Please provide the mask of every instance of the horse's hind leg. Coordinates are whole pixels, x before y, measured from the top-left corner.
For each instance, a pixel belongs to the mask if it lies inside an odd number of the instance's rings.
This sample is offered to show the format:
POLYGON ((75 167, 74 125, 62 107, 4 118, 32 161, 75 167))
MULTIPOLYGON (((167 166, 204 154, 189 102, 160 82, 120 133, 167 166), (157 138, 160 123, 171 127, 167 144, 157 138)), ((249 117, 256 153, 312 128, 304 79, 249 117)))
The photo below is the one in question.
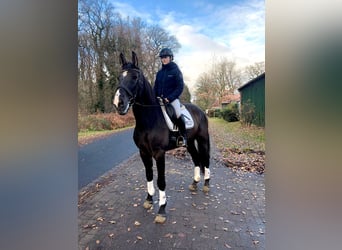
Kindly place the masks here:
POLYGON ((194 140, 190 140, 188 143, 188 147, 187 148, 192 158, 192 160, 195 166, 194 169, 194 177, 193 181, 191 185, 189 185, 189 189, 192 191, 196 191, 197 189, 197 184, 200 180, 200 156, 196 148, 194 140))
POLYGON ((198 143, 198 147, 199 151, 200 159, 202 166, 204 166, 204 178, 205 182, 203 188, 203 192, 209 192, 210 171, 209 167, 210 161, 210 146, 209 135, 208 135, 204 138, 200 139, 198 143))
POLYGON ((204 180, 205 182, 203 188, 203 192, 209 192, 210 171, 209 167, 210 157, 210 145, 209 136, 207 132, 205 136, 200 136, 196 138, 197 144, 197 149, 193 141, 192 142, 188 147, 189 153, 191 154, 193 161, 195 165, 194 172, 194 178, 193 182, 190 186, 189 184, 189 188, 192 192, 197 190, 197 184, 200 180, 200 169, 204 175, 204 180))
POLYGON ((153 206, 153 198, 152 198, 155 192, 153 181, 153 168, 152 170, 153 165, 152 156, 151 156, 140 151, 140 155, 142 160, 145 167, 145 171, 147 182, 147 197, 143 205, 144 208, 149 209, 153 206))

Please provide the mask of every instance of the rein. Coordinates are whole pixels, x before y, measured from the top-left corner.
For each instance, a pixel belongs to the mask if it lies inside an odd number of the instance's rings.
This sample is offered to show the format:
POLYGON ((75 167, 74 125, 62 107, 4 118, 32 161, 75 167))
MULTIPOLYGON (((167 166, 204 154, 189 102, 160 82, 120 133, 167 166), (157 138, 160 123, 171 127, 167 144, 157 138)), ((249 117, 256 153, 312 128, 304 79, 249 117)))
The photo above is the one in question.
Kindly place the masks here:
POLYGON ((131 103, 134 105, 138 105, 144 107, 154 107, 167 106, 164 104, 142 104, 138 102, 133 101, 135 102, 131 103))

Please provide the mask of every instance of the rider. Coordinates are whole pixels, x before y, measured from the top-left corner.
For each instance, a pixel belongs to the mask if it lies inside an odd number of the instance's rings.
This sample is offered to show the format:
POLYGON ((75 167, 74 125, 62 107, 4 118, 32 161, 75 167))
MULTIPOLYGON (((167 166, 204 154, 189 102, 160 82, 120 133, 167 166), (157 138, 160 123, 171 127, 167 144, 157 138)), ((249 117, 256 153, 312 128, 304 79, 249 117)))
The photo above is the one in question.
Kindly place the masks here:
POLYGON ((178 142, 179 146, 187 146, 187 137, 184 116, 181 114, 179 97, 182 92, 184 87, 184 83, 182 73, 177 65, 173 60, 173 54, 170 48, 163 48, 159 54, 162 63, 162 67, 157 73, 155 82, 154 87, 154 91, 157 97, 161 97, 165 104, 170 103, 173 107, 175 111, 177 118, 177 125, 182 136, 178 142))

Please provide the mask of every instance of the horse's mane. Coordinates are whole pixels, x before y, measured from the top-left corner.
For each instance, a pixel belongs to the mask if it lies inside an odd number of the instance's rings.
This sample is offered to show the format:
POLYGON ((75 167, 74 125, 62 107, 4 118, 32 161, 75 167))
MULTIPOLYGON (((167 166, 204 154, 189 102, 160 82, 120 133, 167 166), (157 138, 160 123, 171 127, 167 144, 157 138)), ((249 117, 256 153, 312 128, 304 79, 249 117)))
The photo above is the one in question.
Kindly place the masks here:
POLYGON ((149 98, 153 101, 151 102, 156 102, 156 97, 151 84, 150 83, 146 78, 142 71, 141 70, 142 81, 144 86, 145 92, 146 90, 145 94, 148 94, 149 98))
POLYGON ((157 102, 156 97, 151 84, 146 78, 143 72, 138 66, 131 62, 127 62, 122 66, 122 70, 131 70, 129 69, 138 70, 140 73, 142 86, 140 86, 141 91, 143 91, 142 98, 143 96, 144 101, 148 101, 154 104, 154 103, 157 104, 157 102))

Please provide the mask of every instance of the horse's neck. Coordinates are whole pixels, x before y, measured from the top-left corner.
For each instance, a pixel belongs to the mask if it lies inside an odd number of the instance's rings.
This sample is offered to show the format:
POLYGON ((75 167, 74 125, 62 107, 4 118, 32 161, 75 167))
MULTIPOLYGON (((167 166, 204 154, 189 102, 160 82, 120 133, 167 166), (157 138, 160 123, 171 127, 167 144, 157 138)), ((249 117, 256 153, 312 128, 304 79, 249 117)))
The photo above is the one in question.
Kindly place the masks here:
POLYGON ((134 106, 133 107, 133 111, 136 121, 138 127, 147 129, 148 128, 152 128, 156 126, 158 126, 159 120, 162 116, 161 109, 154 94, 153 90, 149 82, 145 80, 144 81, 144 86, 139 93, 136 98, 136 102, 134 106))
POLYGON ((146 79, 144 76, 142 82, 143 86, 140 90, 138 96, 136 96, 136 101, 144 105, 156 105, 157 103, 156 97, 150 84, 146 79))
POLYGON ((161 108, 157 106, 150 106, 134 105, 133 108, 133 112, 136 122, 136 127, 145 131, 153 130, 154 128, 159 127, 161 123, 160 120, 162 117, 161 108))

